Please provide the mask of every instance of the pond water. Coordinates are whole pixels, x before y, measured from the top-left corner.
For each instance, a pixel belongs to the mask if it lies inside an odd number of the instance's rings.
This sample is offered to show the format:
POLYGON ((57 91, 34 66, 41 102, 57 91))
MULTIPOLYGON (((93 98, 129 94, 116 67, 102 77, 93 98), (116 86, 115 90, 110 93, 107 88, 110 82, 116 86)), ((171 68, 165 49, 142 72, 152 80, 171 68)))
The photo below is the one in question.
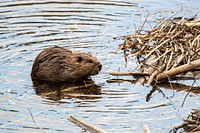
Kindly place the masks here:
MULTIPOLYGON (((83 131, 67 119, 70 114, 103 129, 107 132, 120 133, 139 133, 143 132, 143 126, 147 124, 152 133, 169 132, 173 127, 181 122, 187 116, 191 109, 199 107, 199 95, 192 93, 189 94, 183 106, 182 105, 187 92, 168 89, 161 87, 162 91, 155 91, 147 101, 147 96, 151 91, 152 87, 147 87, 140 84, 132 84, 127 82, 121 83, 108 83, 107 80, 117 78, 106 73, 108 71, 133 71, 136 66, 134 59, 130 59, 126 67, 123 57, 123 52, 115 52, 123 40, 117 40, 112 38, 134 33, 135 27, 137 28, 141 25, 148 13, 148 23, 145 27, 152 25, 161 18, 169 17, 178 12, 177 16, 184 16, 188 17, 196 15, 199 11, 200 3, 196 0, 171 0, 163 2, 156 0, 79 0, 77 1, 69 0, 2 0, 0 2, 0 132, 22 132, 26 133, 33 132, 43 132, 39 127, 43 128, 46 132, 50 132, 54 133, 59 132, 75 133, 83 131), (35 58, 40 51, 54 45, 60 45, 73 51, 86 52, 90 52, 94 55, 101 61, 103 68, 99 75, 91 77, 98 86, 97 91, 93 93, 77 92, 76 93, 60 92, 52 96, 51 95, 38 93, 33 85, 30 75, 32 65, 35 58)), ((191 85, 192 81, 184 81, 185 84, 191 85)), ((199 86, 200 82, 196 81, 195 86, 199 86)), ((122 77, 128 79, 132 77, 122 77)))

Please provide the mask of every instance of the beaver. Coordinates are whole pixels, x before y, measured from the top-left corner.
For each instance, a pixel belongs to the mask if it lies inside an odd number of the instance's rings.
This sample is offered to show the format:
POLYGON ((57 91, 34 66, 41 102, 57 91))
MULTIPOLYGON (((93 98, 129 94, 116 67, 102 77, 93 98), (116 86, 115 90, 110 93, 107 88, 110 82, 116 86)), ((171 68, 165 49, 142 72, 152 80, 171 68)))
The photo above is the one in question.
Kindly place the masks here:
POLYGON ((46 81, 49 82, 55 83, 69 81, 80 81, 84 79, 86 79, 92 75, 94 75, 98 74, 102 67, 101 63, 99 62, 97 58, 93 56, 89 53, 83 53, 73 52, 68 49, 59 46, 55 46, 53 47, 44 49, 36 58, 33 64, 32 69, 31 76, 32 80, 46 81))

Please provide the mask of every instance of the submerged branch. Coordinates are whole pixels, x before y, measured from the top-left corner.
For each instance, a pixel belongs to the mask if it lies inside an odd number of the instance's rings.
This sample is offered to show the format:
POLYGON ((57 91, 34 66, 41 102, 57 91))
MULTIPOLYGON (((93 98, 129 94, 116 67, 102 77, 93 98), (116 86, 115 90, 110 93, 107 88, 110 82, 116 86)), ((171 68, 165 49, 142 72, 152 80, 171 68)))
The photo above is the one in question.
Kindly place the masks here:
POLYGON ((135 77, 142 76, 149 76, 149 74, 148 73, 136 72, 108 72, 108 74, 115 76, 131 76, 135 77))
POLYGON ((29 112, 31 116, 33 122, 37 128, 39 128, 42 132, 47 133, 46 131, 39 126, 38 125, 36 122, 30 109, 28 109, 29 112))
POLYGON ((91 132, 98 133, 107 133, 105 131, 95 126, 81 120, 71 115, 69 115, 68 119, 71 123, 72 122, 77 125, 83 129, 85 129, 91 132))

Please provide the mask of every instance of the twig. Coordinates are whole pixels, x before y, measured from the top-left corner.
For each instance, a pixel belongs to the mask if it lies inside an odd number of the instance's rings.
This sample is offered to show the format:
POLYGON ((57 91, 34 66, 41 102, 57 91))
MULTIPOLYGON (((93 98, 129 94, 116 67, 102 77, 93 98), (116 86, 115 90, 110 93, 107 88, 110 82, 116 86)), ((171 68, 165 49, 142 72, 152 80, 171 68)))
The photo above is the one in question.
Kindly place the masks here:
POLYGON ((145 58, 147 58, 154 52, 163 45, 170 41, 171 40, 182 32, 183 31, 181 31, 177 33, 173 36, 164 41, 155 48, 152 50, 151 51, 145 58))
POLYGON ((79 89, 90 87, 96 86, 96 84, 92 83, 91 84, 87 84, 80 86, 76 86, 72 87, 62 88, 61 92, 68 92, 73 91, 79 89))
POLYGON ((200 128, 200 125, 196 126, 191 132, 192 133, 199 133, 200 131, 199 132, 200 128))
POLYGON ((130 82, 132 83, 136 81, 135 80, 131 80, 117 79, 110 79, 105 81, 108 83, 117 83, 130 82))
POLYGON ((200 26, 200 22, 191 22, 189 23, 185 23, 186 26, 191 27, 195 27, 200 26))
POLYGON ((47 133, 47 131, 46 131, 39 126, 37 124, 35 121, 35 120, 30 109, 28 109, 29 112, 31 116, 32 120, 36 127, 38 127, 42 132, 47 133))
POLYGON ((163 65, 159 67, 159 69, 154 71, 149 78, 149 80, 147 82, 147 86, 150 86, 157 75, 161 72, 162 72, 165 67, 165 64, 163 64, 163 65))
POLYGON ((149 76, 149 74, 148 73, 136 72, 108 72, 108 74, 115 76, 132 76, 136 77, 141 76, 149 76))
POLYGON ((98 133, 107 133, 105 131, 95 126, 85 122, 71 115, 69 115, 68 119, 71 123, 72 122, 77 125, 83 129, 85 129, 91 132, 98 133))
POLYGON ((184 104, 188 95, 189 95, 190 91, 192 88, 195 82, 195 80, 194 80, 191 86, 188 91, 188 92, 184 98, 184 99, 181 106, 183 107, 184 104))
POLYGON ((138 33, 139 35, 144 26, 147 21, 148 16, 149 16, 149 11, 147 15, 147 16, 146 16, 144 21, 140 28, 140 31, 139 29, 138 33))

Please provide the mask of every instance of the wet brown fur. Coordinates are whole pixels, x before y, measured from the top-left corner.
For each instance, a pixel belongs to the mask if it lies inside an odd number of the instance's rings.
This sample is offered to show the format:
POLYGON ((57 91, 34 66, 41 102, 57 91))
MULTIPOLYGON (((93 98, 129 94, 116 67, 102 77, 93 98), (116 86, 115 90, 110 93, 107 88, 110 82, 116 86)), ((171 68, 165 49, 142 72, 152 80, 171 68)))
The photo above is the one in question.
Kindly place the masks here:
POLYGON ((55 47, 44 49, 36 58, 33 65, 32 69, 31 76, 33 80, 38 80, 52 82, 58 82, 69 81, 80 80, 89 77, 89 76, 98 74, 101 69, 102 65, 100 63, 97 59, 97 58, 88 53, 76 53, 58 46, 55 46, 55 47))

